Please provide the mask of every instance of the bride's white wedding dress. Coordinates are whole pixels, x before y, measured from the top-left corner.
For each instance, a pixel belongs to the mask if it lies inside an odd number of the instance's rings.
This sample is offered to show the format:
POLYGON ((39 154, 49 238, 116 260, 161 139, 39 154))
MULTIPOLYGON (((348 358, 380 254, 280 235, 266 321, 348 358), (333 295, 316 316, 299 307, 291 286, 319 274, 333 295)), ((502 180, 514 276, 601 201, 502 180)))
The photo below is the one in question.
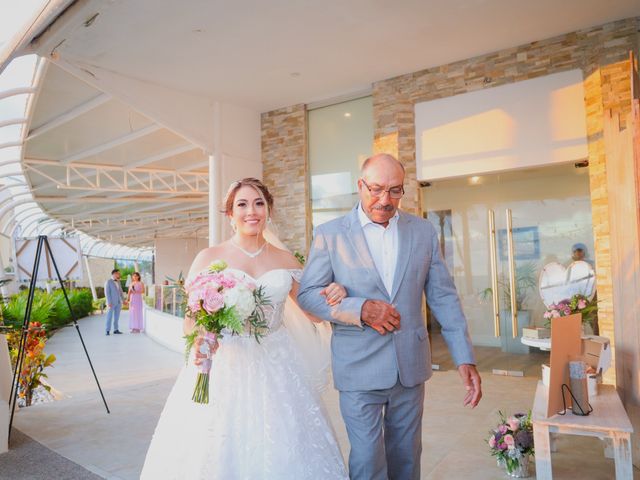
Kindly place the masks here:
POLYGON ((210 381, 210 404, 196 404, 191 400, 197 373, 191 361, 181 372, 168 398, 150 445, 141 475, 141 479, 222 479, 227 480, 254 479, 348 479, 346 469, 334 434, 317 391, 310 383, 297 348, 283 324, 284 305, 292 285, 292 277, 301 274, 298 270, 274 269, 255 279, 238 270, 228 269, 239 275, 244 275, 263 287, 272 305, 265 310, 269 333, 258 342, 249 335, 225 335, 213 360, 210 381))

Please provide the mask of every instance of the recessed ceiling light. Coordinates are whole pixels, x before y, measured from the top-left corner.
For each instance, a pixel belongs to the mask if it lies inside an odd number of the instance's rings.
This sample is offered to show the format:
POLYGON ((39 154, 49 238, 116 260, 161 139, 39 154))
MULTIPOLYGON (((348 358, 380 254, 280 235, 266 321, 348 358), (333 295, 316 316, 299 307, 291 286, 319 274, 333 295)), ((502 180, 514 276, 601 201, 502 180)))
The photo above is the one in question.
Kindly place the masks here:
POLYGON ((472 176, 470 179, 470 183, 473 184, 478 184, 480 181, 480 177, 478 176, 472 176))
POLYGON ((344 116, 345 118, 349 118, 351 117, 351 113, 350 112, 346 112, 345 114, 344 112, 344 116))

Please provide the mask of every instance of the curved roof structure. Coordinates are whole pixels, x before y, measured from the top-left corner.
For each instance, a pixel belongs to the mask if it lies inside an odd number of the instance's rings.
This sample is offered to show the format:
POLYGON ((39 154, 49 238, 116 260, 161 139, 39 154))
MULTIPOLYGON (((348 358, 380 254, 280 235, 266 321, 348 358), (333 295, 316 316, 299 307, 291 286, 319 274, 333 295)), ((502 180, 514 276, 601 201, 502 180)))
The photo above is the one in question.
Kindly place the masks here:
POLYGON ((38 193, 38 182, 30 174, 29 165, 25 158, 28 133, 33 119, 32 115, 38 93, 38 83, 42 77, 44 61, 33 55, 16 58, 0 76, 0 232, 4 238, 9 240, 16 236, 23 237, 31 237, 43 234, 53 236, 79 236, 84 254, 88 255, 112 258, 149 260, 152 255, 152 249, 124 245, 118 242, 92 235, 90 231, 75 227, 74 222, 64 221, 64 217, 56 217, 41 204, 38 193))

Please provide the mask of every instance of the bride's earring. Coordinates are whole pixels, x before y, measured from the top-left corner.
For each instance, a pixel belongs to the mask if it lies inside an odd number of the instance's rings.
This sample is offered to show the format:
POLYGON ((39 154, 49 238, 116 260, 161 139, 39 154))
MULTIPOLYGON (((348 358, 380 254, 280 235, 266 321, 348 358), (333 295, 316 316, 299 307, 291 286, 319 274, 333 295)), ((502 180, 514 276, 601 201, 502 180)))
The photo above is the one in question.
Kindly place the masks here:
POLYGON ((272 224, 272 220, 270 216, 269 218, 268 216, 267 222, 270 226, 272 224))
POLYGON ((230 219, 229 224, 230 222, 231 229, 235 232, 237 231, 237 227, 235 222, 234 219, 230 219))

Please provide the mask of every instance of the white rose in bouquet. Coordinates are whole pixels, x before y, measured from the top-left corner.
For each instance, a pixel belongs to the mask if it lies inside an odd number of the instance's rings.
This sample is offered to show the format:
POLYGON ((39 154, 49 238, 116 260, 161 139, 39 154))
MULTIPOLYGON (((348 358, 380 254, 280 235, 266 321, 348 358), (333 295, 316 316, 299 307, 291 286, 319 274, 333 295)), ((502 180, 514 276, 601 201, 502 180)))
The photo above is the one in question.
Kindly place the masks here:
POLYGON ((256 307, 256 304, 253 291, 243 284, 238 283, 234 288, 226 289, 223 294, 225 306, 228 308, 235 307, 236 312, 241 319, 246 319, 253 313, 256 307))

